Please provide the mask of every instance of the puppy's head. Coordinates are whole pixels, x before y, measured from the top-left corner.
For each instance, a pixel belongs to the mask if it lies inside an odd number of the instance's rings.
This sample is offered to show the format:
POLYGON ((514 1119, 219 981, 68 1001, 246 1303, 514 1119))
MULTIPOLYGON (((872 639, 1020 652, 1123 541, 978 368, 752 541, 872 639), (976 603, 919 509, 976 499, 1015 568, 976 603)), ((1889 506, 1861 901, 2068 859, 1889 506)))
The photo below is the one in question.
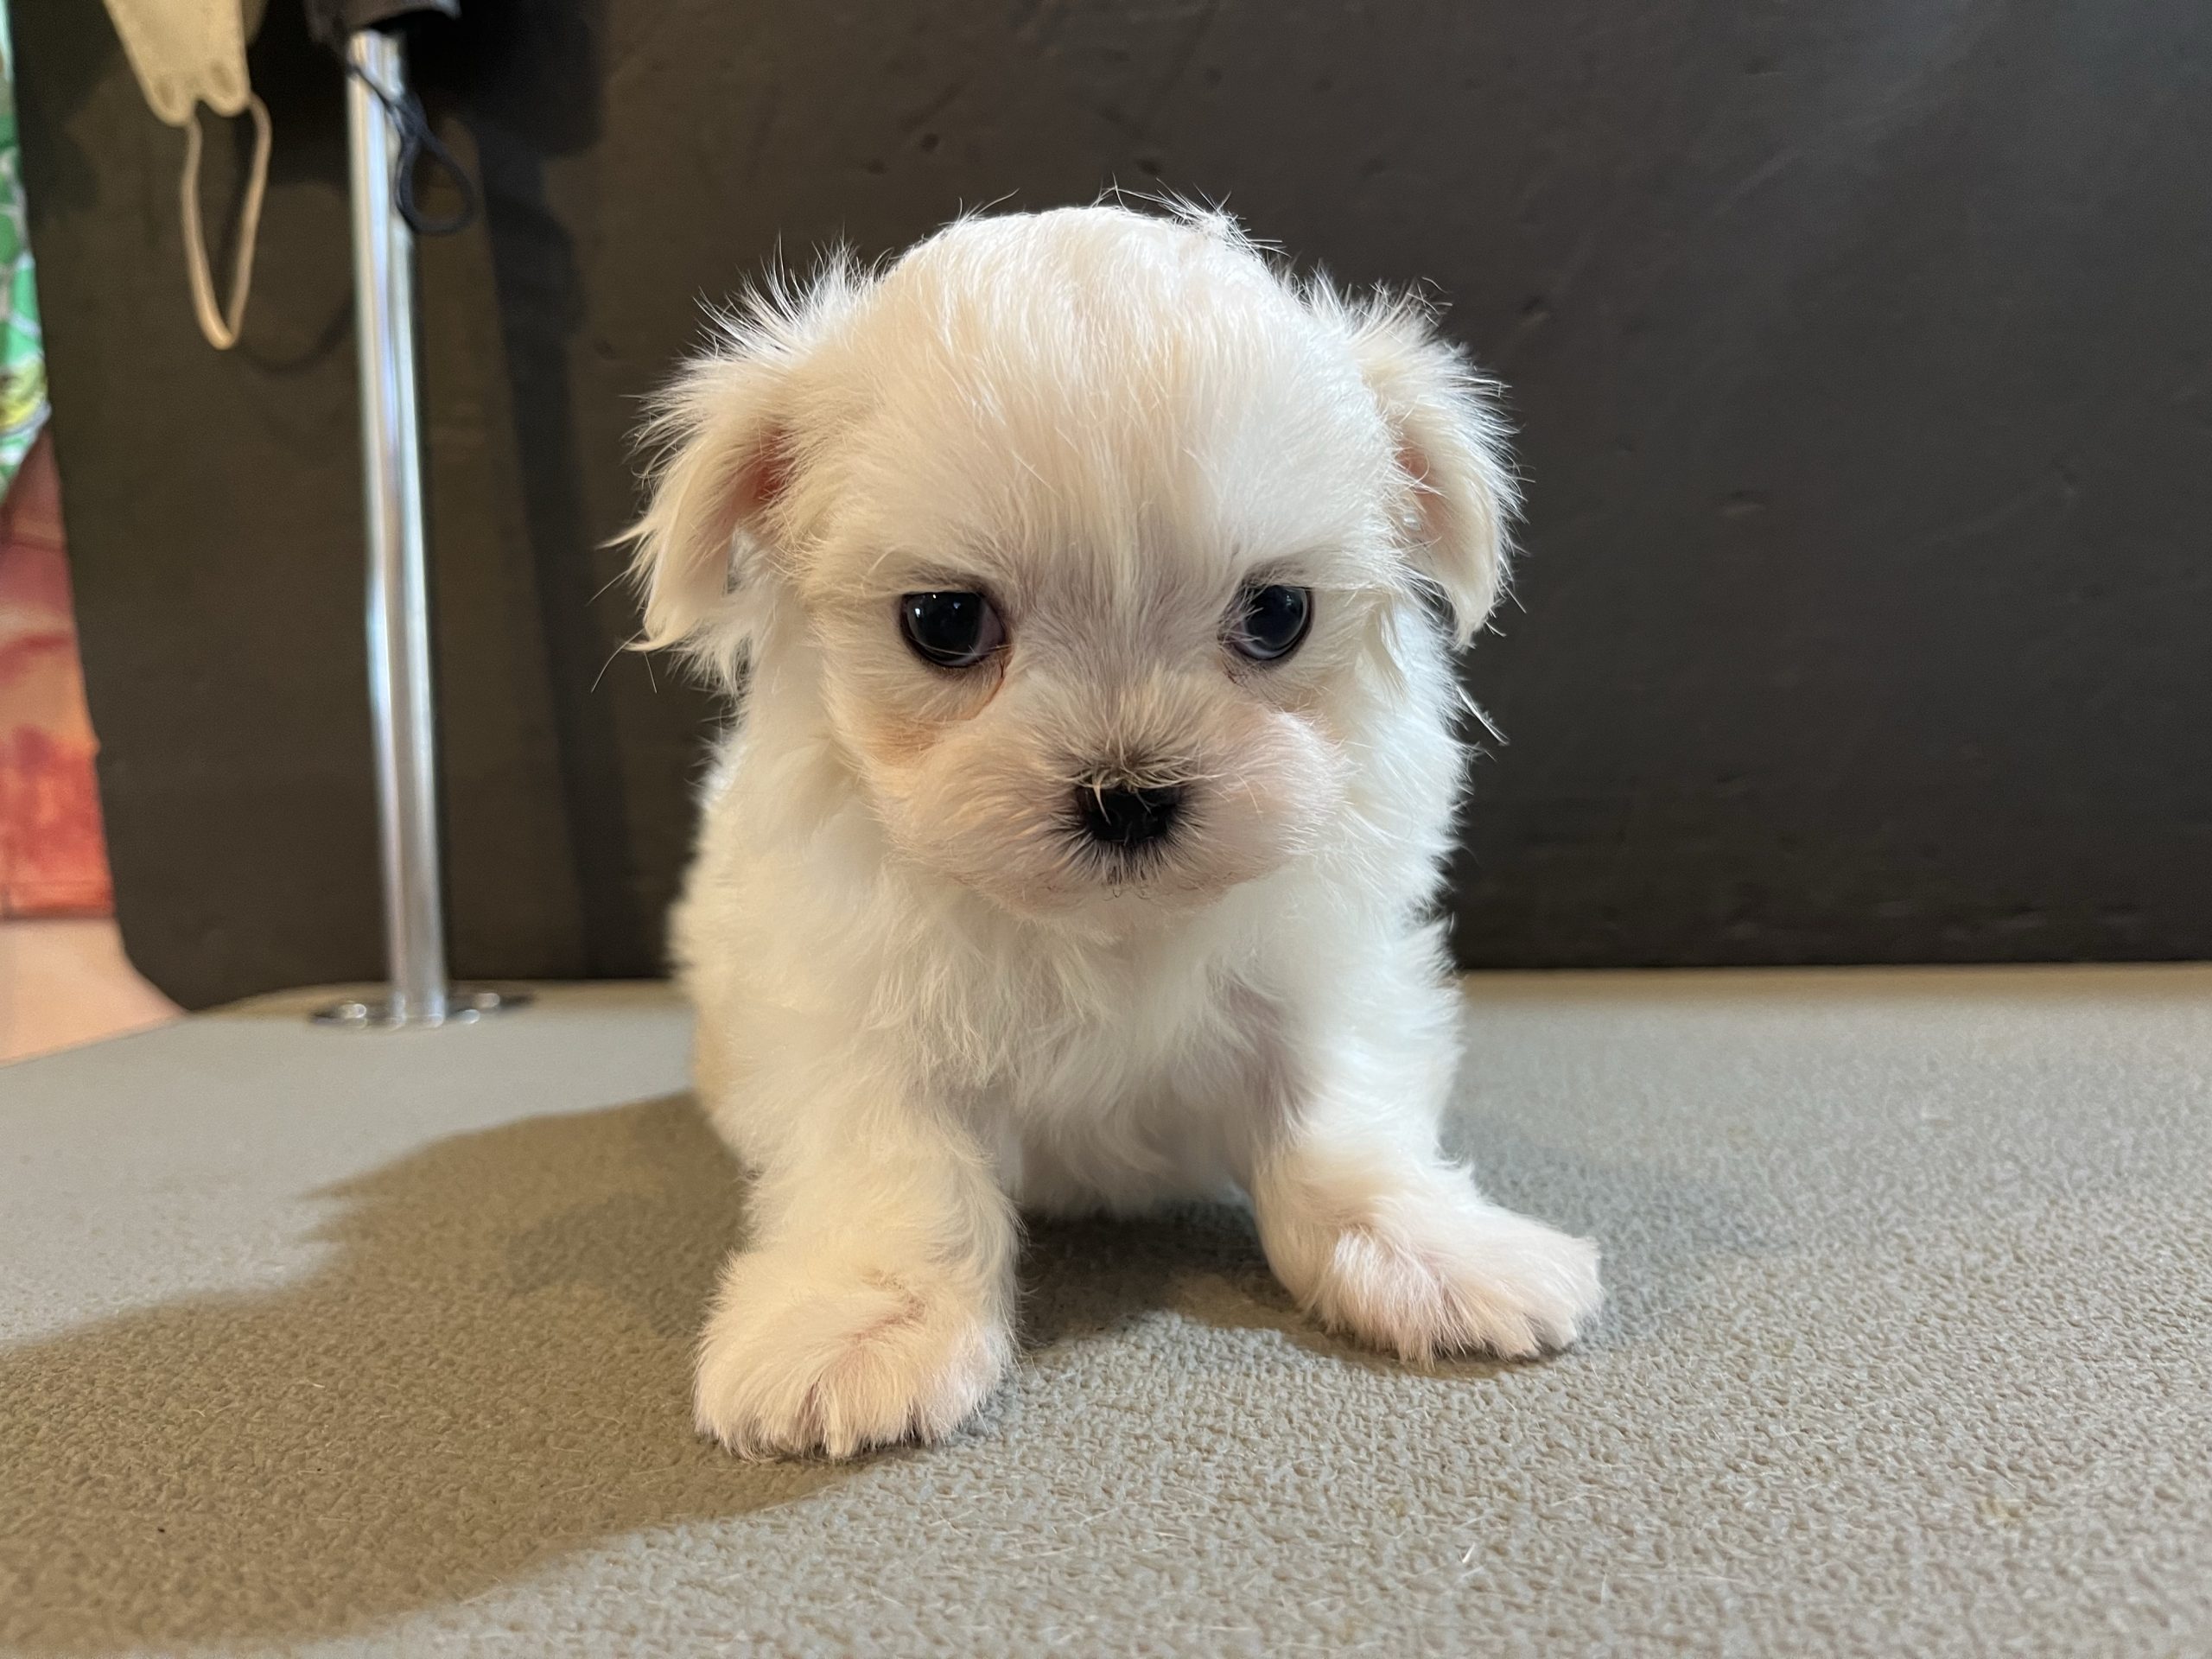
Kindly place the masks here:
POLYGON ((757 296, 669 394, 653 433, 663 456, 637 539, 649 644, 683 644, 729 674, 753 655, 760 696, 802 684, 902 855, 1027 915, 1128 915, 1206 900, 1329 838, 1400 642, 1440 600, 1461 642, 1486 618, 1497 591, 1513 493, 1484 386, 1414 304, 1291 286, 1223 218, 1096 208, 959 222, 877 275, 836 264, 802 291, 757 296))

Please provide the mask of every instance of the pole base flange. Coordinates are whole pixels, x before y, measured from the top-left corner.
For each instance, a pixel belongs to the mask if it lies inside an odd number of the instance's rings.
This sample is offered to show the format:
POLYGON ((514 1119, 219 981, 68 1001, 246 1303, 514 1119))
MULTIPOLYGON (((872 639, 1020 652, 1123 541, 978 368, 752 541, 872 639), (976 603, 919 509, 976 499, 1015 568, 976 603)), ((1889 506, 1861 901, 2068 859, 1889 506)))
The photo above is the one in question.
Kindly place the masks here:
POLYGON ((518 990, 499 991, 474 987, 454 987, 448 993, 446 1014, 436 1020, 417 1014, 397 1015, 389 995, 371 1000, 346 1000, 316 1009, 310 1016, 312 1023, 321 1026, 356 1029, 426 1028, 442 1025, 473 1023, 486 1015, 518 1010, 534 1001, 534 993, 518 990))

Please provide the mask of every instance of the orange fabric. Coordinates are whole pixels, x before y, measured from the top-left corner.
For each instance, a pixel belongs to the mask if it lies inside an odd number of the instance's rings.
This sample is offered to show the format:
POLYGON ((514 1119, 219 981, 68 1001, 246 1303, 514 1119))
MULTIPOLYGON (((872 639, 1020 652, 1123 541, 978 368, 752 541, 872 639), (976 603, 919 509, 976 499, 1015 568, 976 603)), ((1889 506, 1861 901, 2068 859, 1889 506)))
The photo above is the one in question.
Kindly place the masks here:
POLYGON ((96 748, 79 664, 56 477, 49 440, 42 437, 29 454, 0 507, 0 916, 106 915, 112 912, 112 893, 93 766, 96 748))

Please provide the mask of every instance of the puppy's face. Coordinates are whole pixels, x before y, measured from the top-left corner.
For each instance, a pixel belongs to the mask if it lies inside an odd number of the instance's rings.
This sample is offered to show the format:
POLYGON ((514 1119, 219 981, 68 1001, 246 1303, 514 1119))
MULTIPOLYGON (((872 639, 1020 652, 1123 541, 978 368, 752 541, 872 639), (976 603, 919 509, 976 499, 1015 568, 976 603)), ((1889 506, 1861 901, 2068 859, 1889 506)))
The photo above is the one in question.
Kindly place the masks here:
POLYGON ((779 614, 812 645, 823 719, 902 855, 1020 913, 1104 920, 1173 911, 1274 870, 1330 835, 1393 628, 1418 625, 1422 589, 1442 590, 1470 628, 1493 591, 1505 486, 1472 384, 1415 316, 1294 292, 1225 228, 1099 209, 961 224, 867 283, 841 272, 782 313, 759 313, 736 352, 696 370, 671 407, 677 446, 643 531, 654 631, 767 651, 779 614), (1427 366, 1438 409, 1392 408, 1390 373, 1427 366), (709 567, 684 601, 671 564, 688 553, 709 567), (1468 557, 1437 563, 1445 537, 1472 537, 1468 557))

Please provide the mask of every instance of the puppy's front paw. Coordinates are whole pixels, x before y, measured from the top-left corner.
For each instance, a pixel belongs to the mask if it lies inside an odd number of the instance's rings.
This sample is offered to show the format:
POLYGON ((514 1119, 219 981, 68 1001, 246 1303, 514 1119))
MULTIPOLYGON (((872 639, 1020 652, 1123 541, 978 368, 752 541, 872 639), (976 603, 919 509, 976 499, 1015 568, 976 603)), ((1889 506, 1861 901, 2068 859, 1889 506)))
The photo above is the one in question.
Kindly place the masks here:
POLYGON ((907 1440, 933 1440, 947 1434, 976 1410, 1006 1369, 1011 1348, 1005 1324, 985 1303, 932 1269, 861 1269, 792 1254, 749 1253, 733 1257, 699 1348, 694 1410, 698 1428, 738 1454, 753 1458, 822 1452, 838 1458, 907 1440))
POLYGON ((1278 1272, 1305 1308, 1325 1326, 1415 1362, 1448 1352, 1486 1352, 1511 1359, 1570 1345, 1601 1304, 1598 1245, 1473 1198, 1399 1193, 1347 1222, 1303 1217, 1289 1225, 1263 1226, 1278 1272))

